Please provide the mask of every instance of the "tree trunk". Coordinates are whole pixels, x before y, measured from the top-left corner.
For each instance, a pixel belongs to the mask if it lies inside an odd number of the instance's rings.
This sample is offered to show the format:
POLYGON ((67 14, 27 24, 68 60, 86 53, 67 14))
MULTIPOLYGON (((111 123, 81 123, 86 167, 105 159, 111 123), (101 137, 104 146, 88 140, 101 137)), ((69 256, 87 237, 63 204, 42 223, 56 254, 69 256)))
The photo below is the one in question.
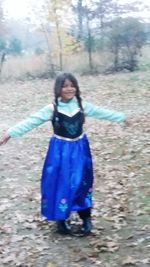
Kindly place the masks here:
POLYGON ((59 62, 61 72, 63 69, 63 55, 62 51, 63 51, 62 43, 60 31, 59 24, 57 17, 57 13, 56 15, 56 28, 58 41, 59 49, 59 62))
POLYGON ((50 69, 51 77, 53 78, 55 76, 55 72, 54 65, 52 59, 51 52, 51 48, 49 42, 49 35, 47 29, 45 28, 43 24, 42 23, 42 27, 45 37, 48 49, 49 59, 50 65, 50 69))
POLYGON ((91 29, 90 28, 88 14, 86 18, 87 20, 87 24, 88 38, 88 43, 87 48, 88 46, 88 52, 89 66, 91 73, 93 69, 93 65, 92 52, 92 40, 91 29))
POLYGON ((117 43, 114 48, 114 70, 117 71, 118 71, 119 59, 119 49, 117 43))
POLYGON ((6 54, 5 52, 2 52, 0 60, 0 76, 1 76, 3 65, 5 60, 6 54))
POLYGON ((100 37, 101 47, 103 50, 104 46, 104 38, 105 34, 104 27, 104 15, 102 14, 99 15, 100 27, 100 37))
POLYGON ((83 0, 78 0, 77 6, 78 18, 78 39, 81 40, 82 40, 83 36, 83 19, 82 8, 82 4, 83 0))

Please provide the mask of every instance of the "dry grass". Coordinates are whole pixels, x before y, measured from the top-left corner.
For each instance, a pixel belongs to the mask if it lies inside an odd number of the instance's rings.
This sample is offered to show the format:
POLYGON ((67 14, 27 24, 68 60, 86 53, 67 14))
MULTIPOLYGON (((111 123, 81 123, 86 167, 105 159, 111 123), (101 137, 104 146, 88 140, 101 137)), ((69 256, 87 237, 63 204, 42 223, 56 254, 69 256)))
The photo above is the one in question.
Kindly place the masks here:
POLYGON ((6 79, 9 78, 19 78, 23 77, 28 73, 35 75, 45 70, 46 70, 47 66, 46 65, 46 56, 44 55, 38 55, 40 56, 34 55, 26 55, 24 56, 12 57, 8 57, 3 67, 2 76, 2 78, 6 79))
MULTIPOLYGON (((28 77, 39 77, 43 74, 47 73, 49 71, 49 67, 48 54, 37 55, 33 54, 21 56, 15 57, 8 57, 4 64, 2 72, 2 79, 6 80, 11 79, 24 79, 28 77)), ((65 71, 75 72, 76 73, 83 74, 88 72, 88 54, 85 52, 76 54, 64 55, 63 61, 64 65, 63 67, 65 71)), ((111 60, 112 55, 104 50, 103 52, 97 52, 93 53, 93 59, 94 65, 99 72, 101 72, 111 65, 112 59, 111 60)), ((139 58, 140 62, 140 70, 144 71, 150 69, 150 50, 149 45, 143 49, 141 57, 139 58)), ((54 65, 59 66, 59 60, 55 57, 53 60, 54 65)))
MULTIPOLYGON (((8 57, 4 64, 2 72, 2 79, 24 78, 29 75, 37 77, 41 74, 47 72, 49 69, 48 55, 47 54, 39 55, 35 55, 29 54, 31 55, 27 55, 15 57, 8 57)), ((64 70, 73 72, 82 73, 87 72, 88 68, 88 57, 86 52, 82 52, 75 55, 72 54, 68 55, 64 55, 64 70)), ((98 68, 99 70, 103 70, 108 64, 110 57, 109 53, 104 52, 102 53, 94 53, 93 56, 94 65, 99 67, 98 68)), ((59 64, 58 59, 54 58, 53 61, 54 65, 59 66, 59 64)))

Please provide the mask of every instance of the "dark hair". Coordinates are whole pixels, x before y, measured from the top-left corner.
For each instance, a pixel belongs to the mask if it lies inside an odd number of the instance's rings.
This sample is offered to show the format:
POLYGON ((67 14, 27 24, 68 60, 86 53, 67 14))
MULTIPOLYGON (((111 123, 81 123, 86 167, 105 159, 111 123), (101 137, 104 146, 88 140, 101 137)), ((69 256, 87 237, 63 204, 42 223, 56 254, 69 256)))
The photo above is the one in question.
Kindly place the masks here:
POLYGON ((82 99, 80 95, 80 91, 79 87, 78 82, 74 75, 70 73, 63 73, 59 75, 56 78, 54 86, 54 105, 53 122, 57 116, 58 108, 57 110, 58 102, 58 98, 60 97, 62 88, 63 88, 64 83, 66 79, 72 82, 73 85, 76 89, 76 93, 75 95, 77 99, 80 110, 83 112, 82 99))

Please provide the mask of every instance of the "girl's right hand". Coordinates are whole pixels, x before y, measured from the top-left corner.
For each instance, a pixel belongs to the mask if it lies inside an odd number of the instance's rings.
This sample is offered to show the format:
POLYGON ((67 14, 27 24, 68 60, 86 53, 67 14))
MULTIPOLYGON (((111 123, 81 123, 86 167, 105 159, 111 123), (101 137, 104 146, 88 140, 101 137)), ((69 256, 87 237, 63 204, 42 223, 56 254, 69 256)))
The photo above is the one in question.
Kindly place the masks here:
POLYGON ((11 137, 7 134, 5 135, 4 136, 0 141, 0 145, 3 145, 7 143, 11 137))

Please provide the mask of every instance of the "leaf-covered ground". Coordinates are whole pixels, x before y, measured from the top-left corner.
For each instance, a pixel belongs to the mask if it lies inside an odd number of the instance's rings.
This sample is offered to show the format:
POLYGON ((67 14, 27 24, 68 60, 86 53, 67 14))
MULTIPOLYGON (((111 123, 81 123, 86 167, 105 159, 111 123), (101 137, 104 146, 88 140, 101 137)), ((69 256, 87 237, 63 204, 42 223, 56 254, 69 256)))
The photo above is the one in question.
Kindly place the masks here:
MULTIPOLYGON (((93 77, 79 77, 83 98, 106 108, 122 111, 127 115, 130 124, 127 128, 125 125, 91 119, 87 119, 85 127, 90 140, 94 164, 95 182, 94 186, 93 233, 87 237, 65 237, 58 235, 55 231, 55 223, 47 222, 42 219, 40 213, 40 175, 49 139, 52 134, 51 125, 47 123, 21 138, 11 140, 8 144, 0 148, 0 258, 0 267, 15 267, 13 266, 28 267, 88 267, 92 266, 111 267, 131 266, 148 267, 150 263, 149 251, 150 247, 150 149, 150 72, 138 73, 93 77)), ((0 84, 0 114, 1 132, 40 108, 52 101, 52 93, 53 81, 33 81, 0 84)), ((75 213, 71 218, 73 227, 78 226, 82 223, 75 213)))

